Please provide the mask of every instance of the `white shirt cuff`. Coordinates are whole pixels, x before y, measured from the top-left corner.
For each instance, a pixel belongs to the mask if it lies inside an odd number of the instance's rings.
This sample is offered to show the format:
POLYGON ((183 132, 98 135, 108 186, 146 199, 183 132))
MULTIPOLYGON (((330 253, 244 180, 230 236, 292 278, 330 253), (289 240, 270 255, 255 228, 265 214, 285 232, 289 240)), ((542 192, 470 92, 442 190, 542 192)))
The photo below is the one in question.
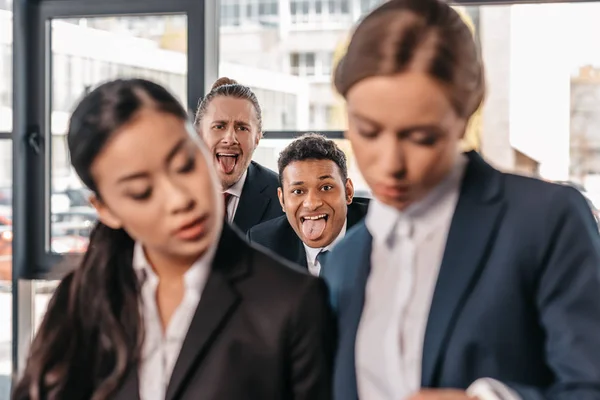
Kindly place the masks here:
POLYGON ((476 397, 479 400, 522 400, 520 396, 513 390, 504 384, 497 380, 489 378, 481 378, 472 383, 467 390, 467 395, 476 397))

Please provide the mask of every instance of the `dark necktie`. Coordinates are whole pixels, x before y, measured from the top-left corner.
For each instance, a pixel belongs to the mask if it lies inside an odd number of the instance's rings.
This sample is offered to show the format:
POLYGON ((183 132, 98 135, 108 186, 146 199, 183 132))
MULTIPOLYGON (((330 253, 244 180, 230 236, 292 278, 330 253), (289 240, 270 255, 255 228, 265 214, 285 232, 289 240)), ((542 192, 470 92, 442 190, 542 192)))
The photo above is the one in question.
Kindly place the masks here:
POLYGON ((327 259, 330 253, 328 250, 323 251, 319 252, 316 258, 318 263, 319 263, 320 267, 319 275, 322 275, 325 267, 326 265, 327 259))
POLYGON ((227 209, 228 203, 232 195, 229 193, 225 192, 223 193, 224 209, 224 215, 225 219, 227 219, 228 213, 227 209))

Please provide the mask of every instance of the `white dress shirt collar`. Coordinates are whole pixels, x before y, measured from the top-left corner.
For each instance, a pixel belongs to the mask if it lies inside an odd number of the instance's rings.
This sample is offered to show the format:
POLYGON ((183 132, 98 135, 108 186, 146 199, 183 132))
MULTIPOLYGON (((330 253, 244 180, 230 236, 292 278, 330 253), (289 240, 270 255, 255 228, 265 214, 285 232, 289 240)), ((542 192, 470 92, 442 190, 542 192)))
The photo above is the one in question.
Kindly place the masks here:
POLYGON ((228 189, 224 191, 230 194, 235 197, 239 199, 241 196, 242 192, 247 176, 247 170, 246 170, 238 181, 228 189))
POLYGON ((328 245, 322 248, 313 248, 309 246, 303 242, 308 261, 314 265, 316 262, 317 255, 322 252, 332 250, 336 244, 340 242, 344 238, 347 228, 347 221, 345 221, 341 231, 335 239, 328 245))
POLYGON ((317 276, 320 274, 321 267, 317 261, 317 257, 321 252, 328 251, 332 250, 338 242, 339 242, 343 239, 346 233, 347 227, 347 219, 343 225, 342 229, 336 238, 328 245, 322 248, 314 248, 310 247, 303 242, 304 249, 305 249, 307 264, 309 271, 312 275, 317 276))
MULTIPOLYGON (((184 283, 185 289, 195 289, 199 291, 203 289, 211 269, 218 242, 217 241, 184 273, 184 283)), ((140 242, 136 242, 134 247, 133 266, 142 285, 148 282, 154 285, 158 284, 159 278, 147 259, 143 246, 140 242)))
POLYGON ((143 315, 144 327, 144 339, 140 363, 138 367, 139 381, 139 396, 141 400, 164 400, 173 369, 178 358, 210 273, 212 264, 218 243, 210 247, 184 274, 184 291, 182 300, 173 313, 167 327, 163 327, 157 300, 157 291, 159 279, 146 257, 142 244, 138 242, 134 246, 133 266, 140 280, 141 288, 141 298, 140 309, 143 315))

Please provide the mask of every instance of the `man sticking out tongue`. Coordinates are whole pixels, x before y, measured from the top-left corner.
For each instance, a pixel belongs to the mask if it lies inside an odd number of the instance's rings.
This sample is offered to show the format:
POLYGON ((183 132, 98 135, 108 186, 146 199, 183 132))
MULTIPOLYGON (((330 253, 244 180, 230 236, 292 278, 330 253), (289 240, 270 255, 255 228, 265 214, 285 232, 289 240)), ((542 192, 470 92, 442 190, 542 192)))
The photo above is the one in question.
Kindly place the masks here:
POLYGON ((239 154, 233 153, 226 153, 217 153, 217 159, 219 166, 220 170, 226 175, 231 175, 234 171, 237 164, 237 159, 238 161, 239 154))
POLYGON ((315 134, 307 134, 295 140, 282 151, 279 157, 278 166, 280 176, 279 201, 286 215, 255 226, 248 233, 249 240, 264 246, 280 256, 308 269, 313 275, 319 275, 325 267, 328 252, 340 240, 344 237, 346 231, 363 218, 366 213, 366 198, 355 202, 353 184, 347 173, 346 157, 342 150, 332 141, 321 135, 315 134))
POLYGON ((228 78, 221 78, 214 83, 211 90, 202 100, 196 113, 195 126, 211 151, 226 203, 225 218, 245 233, 255 224, 283 215, 278 203, 277 194, 278 179, 277 174, 251 160, 262 136, 261 111, 257 98, 250 88, 228 78))

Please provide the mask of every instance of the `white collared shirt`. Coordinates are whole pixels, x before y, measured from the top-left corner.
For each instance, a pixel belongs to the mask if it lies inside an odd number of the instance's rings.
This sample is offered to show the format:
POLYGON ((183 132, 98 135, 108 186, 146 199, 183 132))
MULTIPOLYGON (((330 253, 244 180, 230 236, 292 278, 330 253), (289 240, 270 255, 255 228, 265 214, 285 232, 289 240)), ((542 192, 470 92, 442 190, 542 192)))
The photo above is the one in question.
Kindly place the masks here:
MULTIPOLYGON (((371 258, 371 271, 367 282, 364 307, 356 338, 356 360, 357 382, 359 397, 371 400, 394 400, 407 398, 420 390, 423 344, 429 311, 452 219, 458 200, 467 160, 462 155, 448 176, 421 201, 401 212, 376 200, 372 200, 365 222, 373 240, 371 258)), ((505 400, 520 399, 517 395, 499 382, 489 379, 483 379, 475 382, 468 390, 469 395, 475 395, 482 400, 505 400), (489 385, 499 387, 498 391, 508 393, 501 398, 490 396, 489 385)))
POLYGON ((317 259, 318 254, 325 251, 329 251, 333 249, 335 245, 343 239, 346 233, 347 227, 347 219, 343 225, 342 229, 334 241, 327 246, 320 248, 314 248, 310 247, 303 242, 303 245, 305 249, 306 256, 308 269, 312 276, 319 276, 321 270, 321 266, 317 259))
POLYGON ((228 201, 227 206, 227 221, 231 223, 233 222, 239 203, 242 192, 247 176, 247 169, 238 181, 228 189, 224 193, 229 193, 231 196, 228 201))
POLYGON ((210 272, 212 263, 216 249, 216 244, 211 247, 199 260, 194 263, 184 275, 184 282, 185 292, 181 302, 173 314, 164 332, 156 300, 159 278, 149 263, 144 253, 143 246, 139 243, 135 243, 133 265, 141 283, 141 307, 144 324, 144 338, 141 361, 138 368, 139 378, 139 390, 140 400, 164 400, 173 369, 178 358, 183 343, 194 315, 210 272))

